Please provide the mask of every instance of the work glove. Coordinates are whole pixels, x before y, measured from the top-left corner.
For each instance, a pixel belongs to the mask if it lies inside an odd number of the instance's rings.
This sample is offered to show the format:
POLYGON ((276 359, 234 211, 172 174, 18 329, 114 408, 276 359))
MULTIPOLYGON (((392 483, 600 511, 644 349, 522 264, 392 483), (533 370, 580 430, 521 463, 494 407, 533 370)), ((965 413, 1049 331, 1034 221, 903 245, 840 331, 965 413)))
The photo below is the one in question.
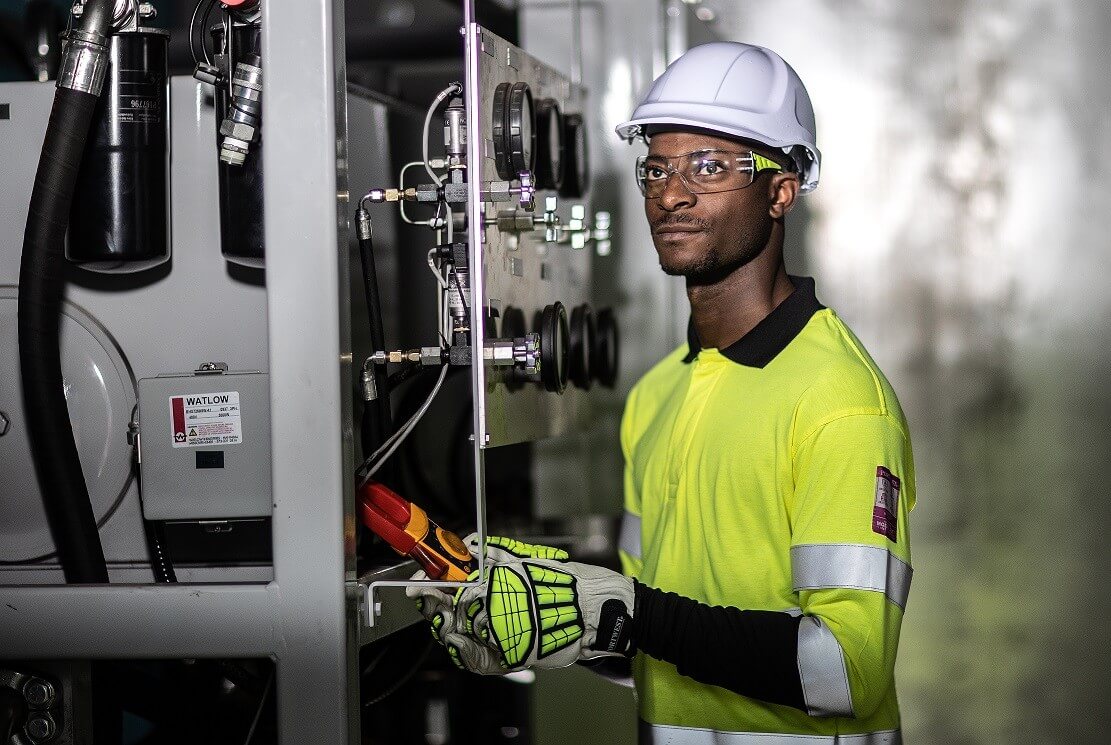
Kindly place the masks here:
POLYGON ((460 644, 459 657, 465 667, 479 673, 497 673, 529 667, 551 668, 566 667, 581 659, 631 654, 634 591, 632 580, 610 570, 587 564, 539 559, 518 559, 489 567, 487 580, 479 585, 463 588, 456 594, 453 612, 444 619, 444 638, 460 644), (476 647, 475 642, 482 643, 486 648, 476 647), (494 669, 489 651, 493 652, 494 669))
MULTIPOLYGON (((417 585, 406 588, 407 595, 416 600, 418 611, 431 623, 433 636, 446 647, 453 662, 459 667, 483 674, 502 674, 507 672, 495 650, 467 633, 467 624, 464 618, 456 619, 455 597, 441 589, 430 585, 417 585)), ((487 536, 485 554, 488 563, 502 563, 528 558, 541 558, 556 561, 565 561, 569 557, 565 550, 538 544, 531 544, 500 536, 487 536)), ((462 540, 474 557, 479 555, 478 535, 475 531, 462 540)), ((416 580, 428 580, 427 574, 419 570, 411 579, 416 580)), ((471 578, 477 578, 477 571, 471 578)))

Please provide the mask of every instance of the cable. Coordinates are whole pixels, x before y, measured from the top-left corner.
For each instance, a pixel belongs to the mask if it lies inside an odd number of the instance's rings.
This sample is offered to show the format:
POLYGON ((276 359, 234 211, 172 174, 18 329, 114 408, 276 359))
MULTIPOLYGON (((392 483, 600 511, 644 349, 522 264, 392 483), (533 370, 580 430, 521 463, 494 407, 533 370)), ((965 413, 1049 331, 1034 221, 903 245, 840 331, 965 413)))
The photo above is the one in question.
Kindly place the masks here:
MULTIPOLYGON (((206 39, 207 32, 210 30, 209 22, 211 14, 217 3, 216 0, 212 0, 202 17, 201 40, 201 47, 206 63, 212 65, 213 61, 209 54, 206 39)), ((225 46, 227 41, 225 37, 225 46)))
POLYGON ((177 583, 178 581, 172 562, 166 551, 164 529, 161 522, 145 521, 145 529, 150 557, 151 567, 156 583, 177 583))
POLYGON ((227 94, 229 103, 235 100, 234 86, 235 72, 234 39, 234 21, 230 13, 225 12, 224 19, 228 75, 227 84, 227 94))
POLYGON ((368 469, 359 482, 359 487, 364 486, 409 435, 427 411, 438 393, 450 367, 445 364, 436 383, 426 400, 409 421, 390 438, 357 469, 356 473, 364 468, 368 469))
POLYGON ((260 697, 259 704, 246 738, 244 745, 250 745, 258 724, 274 679, 274 671, 271 671, 263 691, 260 697))
POLYGON ((434 262, 434 256, 437 252, 436 248, 428 250, 427 259, 427 264, 441 288, 447 290, 449 285, 442 275, 441 271, 436 266, 434 262))
MULTIPOLYGON (((66 287, 64 244, 76 183, 99 94, 78 90, 86 81, 83 74, 71 84, 59 81, 35 176, 21 256, 18 307, 18 340, 24 410, 35 414, 27 419, 28 438, 45 510, 67 584, 107 583, 109 579, 103 550, 68 411, 61 365, 59 321, 66 287)), ((86 50, 91 60, 82 70, 95 70, 95 61, 107 61, 106 40, 111 31, 111 0, 89 0, 77 31, 94 41, 86 50)))
MULTIPOLYGON (((405 204, 405 200, 399 200, 398 204, 400 214, 404 222, 414 225, 423 225, 434 227, 435 220, 439 218, 439 202, 437 205, 437 211, 431 220, 412 220, 407 214, 405 204)), ((399 174, 399 189, 404 191, 405 187, 405 175, 408 170, 413 167, 426 165, 424 161, 412 161, 404 165, 399 174)), ((433 159, 428 163, 434 168, 443 167, 444 163, 441 159, 433 159)))
POLYGON ((422 139, 422 152, 425 169, 438 188, 444 180, 434 172, 431 166, 429 157, 428 140, 432 116, 441 103, 450 95, 463 93, 463 86, 457 81, 451 83, 435 97, 426 114, 424 121, 422 139))
POLYGON ((442 385, 449 369, 449 365, 443 365, 441 373, 435 385, 426 400, 413 416, 393 435, 362 464, 361 468, 366 467, 373 461, 378 460, 369 469, 359 485, 364 485, 381 466, 385 460, 391 456, 412 431, 427 411, 442 385))
MULTIPOLYGON (((403 675, 391 686, 375 698, 363 704, 364 707, 375 705, 393 694, 412 678, 415 673, 419 670, 427 658, 434 645, 434 639, 428 638, 425 644, 423 651, 417 658, 409 670, 403 675)), ((385 650, 373 660, 363 672, 364 676, 373 670, 385 655, 385 650)))

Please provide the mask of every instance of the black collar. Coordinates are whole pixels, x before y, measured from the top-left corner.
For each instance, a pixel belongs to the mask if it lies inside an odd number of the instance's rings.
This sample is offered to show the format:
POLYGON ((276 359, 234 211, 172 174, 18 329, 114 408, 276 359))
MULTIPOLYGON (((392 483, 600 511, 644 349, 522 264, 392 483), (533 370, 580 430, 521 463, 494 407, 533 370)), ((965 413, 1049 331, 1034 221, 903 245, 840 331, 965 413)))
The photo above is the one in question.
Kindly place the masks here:
MULTIPOLYGON (((790 279, 796 290, 784 300, 750 331, 738 340, 720 351, 725 357, 744 366, 762 368, 772 361, 801 331, 813 315, 825 307, 816 299, 814 280, 808 277, 791 276, 790 279)), ((692 319, 688 326, 688 339, 689 351, 683 361, 688 364, 695 359, 702 348, 692 319)))

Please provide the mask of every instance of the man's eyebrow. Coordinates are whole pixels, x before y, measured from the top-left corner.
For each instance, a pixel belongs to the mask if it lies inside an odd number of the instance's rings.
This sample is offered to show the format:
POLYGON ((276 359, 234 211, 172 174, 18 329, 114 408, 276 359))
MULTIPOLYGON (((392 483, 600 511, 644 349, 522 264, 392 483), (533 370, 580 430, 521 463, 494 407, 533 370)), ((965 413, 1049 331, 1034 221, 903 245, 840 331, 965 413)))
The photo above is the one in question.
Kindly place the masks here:
POLYGON ((722 152, 721 148, 705 148, 674 155, 666 155, 649 153, 646 158, 647 159, 669 160, 672 159, 716 152, 722 152))

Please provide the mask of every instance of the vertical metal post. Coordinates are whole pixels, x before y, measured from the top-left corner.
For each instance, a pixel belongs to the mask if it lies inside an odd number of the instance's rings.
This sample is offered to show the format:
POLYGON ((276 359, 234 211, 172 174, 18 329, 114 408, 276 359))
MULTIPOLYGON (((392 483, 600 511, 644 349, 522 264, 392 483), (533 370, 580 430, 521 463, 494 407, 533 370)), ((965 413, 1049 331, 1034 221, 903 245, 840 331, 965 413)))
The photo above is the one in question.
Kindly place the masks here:
POLYGON ((350 334, 345 317, 350 300, 346 274, 348 190, 347 182, 343 8, 342 0, 265 0, 263 18, 265 224, 274 500, 274 561, 278 611, 275 625, 280 743, 339 745, 355 742, 358 726, 348 727, 352 700, 357 700, 356 651, 349 648, 353 625, 344 581, 353 575, 354 541, 344 539, 353 532, 351 479, 350 334))
MULTIPOLYGON (((474 452, 477 529, 480 545, 484 546, 486 535, 484 452, 486 441, 486 427, 484 398, 486 386, 486 372, 483 354, 485 338, 483 307, 485 270, 483 244, 483 218, 481 196, 485 162, 482 122, 484 113, 481 109, 479 62, 482 41, 480 29, 475 20, 475 0, 464 0, 465 65, 465 97, 467 113, 468 205, 469 280, 471 287, 470 321, 472 344, 472 376, 474 452)), ((484 580, 486 567, 484 559, 480 565, 480 576, 484 580)))

